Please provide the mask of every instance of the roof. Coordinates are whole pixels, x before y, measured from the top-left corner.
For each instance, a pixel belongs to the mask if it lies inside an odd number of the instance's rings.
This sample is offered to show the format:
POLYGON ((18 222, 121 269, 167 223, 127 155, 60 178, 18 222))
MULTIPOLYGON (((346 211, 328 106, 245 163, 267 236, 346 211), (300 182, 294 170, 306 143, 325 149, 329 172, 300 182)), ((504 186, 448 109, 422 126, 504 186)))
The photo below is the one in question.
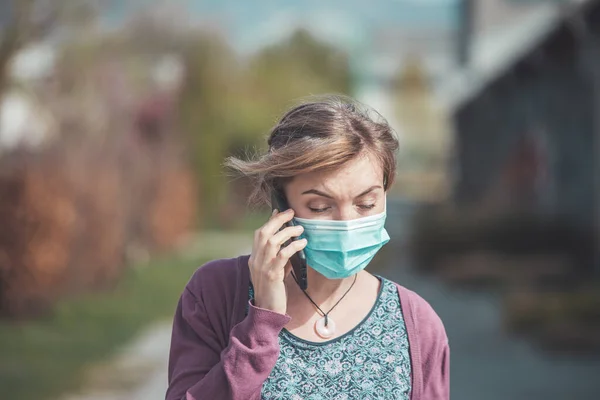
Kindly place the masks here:
MULTIPOLYGON (((539 46, 554 30, 564 18, 564 12, 561 8, 551 4, 545 4, 534 11, 524 15, 515 24, 508 26, 502 30, 474 38, 471 48, 471 57, 470 64, 465 68, 457 68, 450 72, 438 90, 437 94, 443 106, 452 113, 460 109, 470 100, 476 97, 487 87, 511 68, 520 60, 539 46)), ((579 8, 586 3, 591 3, 596 0, 571 0, 571 6, 579 8)))

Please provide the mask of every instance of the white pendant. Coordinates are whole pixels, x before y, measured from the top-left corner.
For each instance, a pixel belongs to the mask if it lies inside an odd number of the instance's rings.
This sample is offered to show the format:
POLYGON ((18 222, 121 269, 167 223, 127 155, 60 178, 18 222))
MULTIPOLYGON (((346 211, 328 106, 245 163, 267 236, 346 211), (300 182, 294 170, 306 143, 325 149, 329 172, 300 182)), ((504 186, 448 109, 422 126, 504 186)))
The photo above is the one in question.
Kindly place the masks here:
POLYGON ((325 316, 315 322, 315 331, 317 335, 324 339, 329 339, 335 335, 336 326, 334 321, 329 317, 327 317, 327 327, 325 324, 325 316))

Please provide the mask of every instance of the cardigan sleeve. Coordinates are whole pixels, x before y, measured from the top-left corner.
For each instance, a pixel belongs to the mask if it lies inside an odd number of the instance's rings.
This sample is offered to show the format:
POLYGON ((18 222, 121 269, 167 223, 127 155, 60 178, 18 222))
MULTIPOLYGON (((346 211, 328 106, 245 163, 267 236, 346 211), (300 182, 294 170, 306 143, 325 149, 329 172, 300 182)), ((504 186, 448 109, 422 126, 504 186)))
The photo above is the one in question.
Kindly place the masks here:
POLYGON ((290 320, 289 316, 256 307, 250 303, 247 317, 231 329, 227 346, 222 349, 222 341, 211 323, 211 319, 201 295, 195 294, 186 288, 179 301, 174 319, 169 361, 167 400, 184 400, 223 399, 240 400, 259 399, 262 386, 275 364, 279 355, 278 334, 290 320))
POLYGON ((448 400, 450 396, 450 354, 449 343, 443 323, 428 302, 412 292, 412 299, 414 306, 415 319, 418 338, 418 343, 421 360, 422 382, 420 399, 427 400, 448 400))
POLYGON ((424 361, 423 378, 423 399, 447 400, 450 398, 449 367, 449 362, 450 352, 448 342, 440 342, 424 361))

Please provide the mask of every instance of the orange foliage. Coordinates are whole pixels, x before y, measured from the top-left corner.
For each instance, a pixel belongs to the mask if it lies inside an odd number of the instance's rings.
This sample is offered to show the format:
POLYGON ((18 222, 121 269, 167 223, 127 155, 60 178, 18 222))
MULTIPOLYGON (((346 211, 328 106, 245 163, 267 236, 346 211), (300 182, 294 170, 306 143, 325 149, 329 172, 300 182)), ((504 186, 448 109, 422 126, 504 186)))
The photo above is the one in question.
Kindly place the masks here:
POLYGON ((185 236, 191 232, 195 221, 196 195, 194 188, 194 178, 190 170, 180 167, 169 168, 159 173, 156 193, 150 208, 150 230, 153 243, 158 250, 167 250, 176 247, 185 236))

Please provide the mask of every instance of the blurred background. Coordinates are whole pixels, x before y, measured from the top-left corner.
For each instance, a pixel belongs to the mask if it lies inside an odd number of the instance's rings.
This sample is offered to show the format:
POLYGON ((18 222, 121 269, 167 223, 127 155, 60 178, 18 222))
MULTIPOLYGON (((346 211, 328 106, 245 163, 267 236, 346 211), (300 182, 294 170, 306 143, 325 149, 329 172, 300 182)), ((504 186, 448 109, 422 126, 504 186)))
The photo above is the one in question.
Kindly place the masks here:
POLYGON ((333 92, 351 95, 379 111, 399 134, 398 179, 389 196, 387 228, 393 238, 369 268, 416 291, 432 304, 446 325, 451 347, 452 398, 464 400, 527 399, 600 399, 600 52, 600 0, 394 0, 381 1, 255 0, 2 0, 0 6, 0 392, 3 399, 164 399, 171 318, 179 295, 195 268, 210 259, 249 252, 253 231, 263 223, 269 210, 247 208, 249 183, 226 174, 221 163, 229 154, 245 157, 265 150, 266 135, 281 113, 303 96, 333 92))

